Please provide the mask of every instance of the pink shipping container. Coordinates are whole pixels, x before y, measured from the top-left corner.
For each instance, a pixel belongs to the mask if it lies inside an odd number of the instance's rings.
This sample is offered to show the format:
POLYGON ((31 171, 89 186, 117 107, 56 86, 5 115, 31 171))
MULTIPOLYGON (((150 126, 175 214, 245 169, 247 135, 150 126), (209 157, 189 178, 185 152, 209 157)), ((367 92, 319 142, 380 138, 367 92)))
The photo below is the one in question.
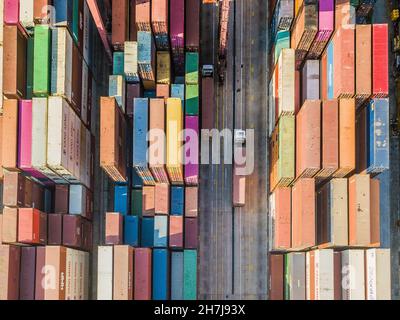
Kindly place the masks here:
POLYGON ((181 216, 170 216, 169 231, 169 246, 172 248, 182 248, 183 246, 183 217, 181 216))
POLYGON ((155 35, 166 34, 168 33, 168 0, 152 0, 151 13, 151 17, 153 29, 155 35))
POLYGON ((169 184, 156 184, 155 187, 155 213, 157 214, 161 214, 168 215, 169 213, 170 194, 169 191, 169 184))
POLYGON ((151 31, 151 1, 149 0, 136 0, 136 6, 135 10, 136 14, 136 22, 137 30, 140 31, 151 31))
POLYGON ((187 185, 198 185, 199 165, 198 166, 199 159, 199 116, 186 116, 185 119, 185 153, 185 181, 187 185))
POLYGON ((19 22, 19 0, 4 0, 4 23, 10 25, 17 25, 19 22))
POLYGON ((183 50, 184 46, 184 0, 170 0, 170 32, 172 48, 174 50, 183 50))
POLYGON ((19 133, 18 137, 19 141, 18 146, 18 167, 22 170, 28 173, 32 176, 44 182, 49 182, 46 176, 45 176, 38 171, 33 168, 31 160, 32 160, 32 100, 20 100, 19 117, 19 133))
POLYGON ((185 216, 188 217, 197 217, 198 215, 198 188, 196 187, 186 187, 185 190, 185 216))
POLYGON ((151 249, 147 248, 136 248, 134 252, 134 300, 151 300, 151 292, 152 280, 151 282, 152 274, 152 256, 151 249))
POLYGON ((308 54, 308 59, 319 59, 325 48, 335 28, 334 22, 335 16, 335 0, 319 0, 319 8, 318 31, 313 43, 308 54))
POLYGON ((373 47, 372 53, 373 55, 373 97, 378 98, 384 98, 388 96, 389 81, 388 68, 389 64, 388 57, 389 48, 388 47, 388 24, 374 24, 372 33, 373 43, 372 47, 373 47))

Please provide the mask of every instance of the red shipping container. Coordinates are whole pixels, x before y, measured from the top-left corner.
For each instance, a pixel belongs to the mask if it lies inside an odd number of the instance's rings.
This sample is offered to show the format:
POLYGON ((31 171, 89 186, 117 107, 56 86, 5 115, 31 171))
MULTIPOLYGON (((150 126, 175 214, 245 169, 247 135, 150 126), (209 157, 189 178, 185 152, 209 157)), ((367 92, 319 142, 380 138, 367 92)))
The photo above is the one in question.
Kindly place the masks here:
POLYGON ((269 300, 284 300, 284 254, 271 254, 269 257, 270 278, 269 295, 269 300))
MULTIPOLYGON (((136 6, 135 10, 136 14, 136 22, 137 30, 140 31, 151 31, 151 1, 149 0, 136 0, 136 6)), ((154 6, 156 4, 153 4, 153 8, 154 6)))
POLYGON ((183 246, 183 217, 181 216, 170 216, 169 231, 169 246, 172 248, 182 248, 183 246))
POLYGON ((137 41, 137 36, 136 17, 136 0, 129 0, 130 15, 129 22, 129 40, 132 41, 137 41))
POLYGON ((316 201, 315 190, 315 180, 310 178, 300 178, 295 184, 292 189, 292 248, 297 250, 308 248, 315 246, 316 240, 315 228, 316 212, 315 205, 316 201))
POLYGON ((373 96, 376 98, 383 98, 388 96, 389 83, 388 66, 389 68, 388 53, 388 42, 389 44, 388 35, 388 24, 374 24, 372 34, 373 32, 373 48, 372 52, 373 56, 373 96))
POLYGON ((321 100, 305 100, 303 105, 296 118, 296 176, 299 177, 312 178, 320 171, 321 163, 321 100))
POLYGON ((106 225, 105 244, 110 245, 119 245, 123 244, 123 216, 119 213, 112 213, 108 212, 110 213, 106 213, 106 225))
POLYGON ((272 221, 270 223, 271 231, 270 235, 272 238, 271 245, 273 250, 285 250, 290 248, 291 244, 291 187, 277 187, 271 196, 270 201, 270 216, 272 221))
POLYGON ((4 23, 10 25, 17 25, 19 22, 19 6, 20 8, 19 0, 3 0, 4 4, 3 5, 4 23))
POLYGON ((198 219, 196 218, 185 218, 185 248, 188 249, 197 249, 198 245, 198 219))
POLYGON ((115 50, 123 50, 124 46, 124 42, 128 39, 128 22, 129 18, 128 11, 129 10, 128 5, 128 0, 112 0, 112 32, 111 41, 113 46, 115 50))
POLYGON ((328 79, 327 59, 327 55, 326 51, 322 54, 321 58, 320 67, 320 93, 321 99, 325 100, 327 99, 328 79))
POLYGON ((0 300, 19 300, 19 287, 20 265, 20 248, 15 246, 0 245, 0 300))
POLYGON ((20 208, 18 214, 18 242, 31 245, 45 245, 47 241, 47 215, 44 213, 36 209, 26 208, 20 208))
POLYGON ((82 248, 82 218, 81 216, 73 215, 64 215, 63 218, 63 245, 69 247, 80 249, 82 248))
POLYGON ((152 274, 152 254, 151 249, 147 248, 136 248, 134 252, 134 300, 151 300, 152 274))

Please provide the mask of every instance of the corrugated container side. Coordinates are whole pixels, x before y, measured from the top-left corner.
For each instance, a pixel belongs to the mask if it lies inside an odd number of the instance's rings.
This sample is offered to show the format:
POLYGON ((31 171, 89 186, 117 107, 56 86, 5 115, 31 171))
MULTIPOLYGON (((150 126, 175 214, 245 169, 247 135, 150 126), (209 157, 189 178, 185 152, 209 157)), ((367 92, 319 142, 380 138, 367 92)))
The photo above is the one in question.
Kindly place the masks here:
POLYGON ((112 32, 111 41, 114 49, 119 50, 123 50, 125 41, 128 40, 128 32, 129 34, 128 25, 129 16, 128 13, 129 9, 127 0, 112 0, 112 32))
POLYGON ((170 74, 171 64, 170 56, 169 52, 159 52, 161 51, 157 52, 157 83, 160 84, 167 84, 169 85, 171 81, 171 72, 170 74))
POLYGON ((184 159, 185 163, 185 181, 187 185, 197 185, 198 183, 199 167, 198 162, 199 164, 199 121, 198 116, 186 116, 185 119, 185 155, 184 159))
POLYGON ((184 268, 184 254, 185 253, 181 252, 172 251, 171 254, 171 300, 183 300, 183 288, 184 268))
POLYGON ((152 286, 152 256, 151 249, 143 248, 137 248, 134 252, 134 300, 151 300, 152 286))
POLYGON ((284 255, 280 254, 270 254, 269 259, 269 267, 270 273, 269 300, 284 300, 284 255))
POLYGON ((170 279, 169 274, 170 270, 169 265, 170 262, 169 257, 169 253, 167 249, 153 249, 153 280, 152 278, 153 295, 152 296, 153 300, 167 300, 169 297, 169 281, 170 279))
POLYGON ((291 247, 291 187, 282 187, 280 188, 276 188, 274 192, 270 197, 270 204, 271 208, 270 213, 271 242, 272 250, 285 250, 291 247))
POLYGON ((186 187, 185 190, 185 216, 188 217, 197 217, 198 215, 198 187, 186 187))
POLYGON ((191 51, 197 51, 199 47, 200 39, 200 1, 194 0, 187 0, 185 9, 186 13, 186 19, 191 22, 186 24, 185 32, 186 38, 186 50, 191 51))
POLYGON ((183 260, 183 270, 183 300, 197 300, 197 250, 185 250, 183 254, 184 255, 183 260))
POLYGON ((114 250, 113 277, 113 300, 133 300, 133 294, 134 260, 134 251, 132 247, 128 246, 114 246, 114 250))
POLYGON ((127 42, 125 42, 124 55, 124 71, 127 83, 137 83, 140 81, 139 77, 138 68, 138 47, 137 42, 131 41, 127 42))
POLYGON ((364 250, 349 249, 349 250, 342 251, 341 259, 342 263, 341 269, 346 271, 346 274, 342 274, 342 281, 346 280, 348 285, 342 287, 342 300, 365 300, 365 260, 364 256, 365 254, 364 250))
POLYGON ((355 66, 356 74, 356 102, 358 107, 364 104, 367 99, 371 96, 372 91, 372 36, 371 25, 356 25, 356 68, 355 66))
POLYGON ((372 51, 373 67, 372 78, 373 76, 372 85, 372 93, 375 98, 384 98, 388 96, 389 84, 389 76, 388 72, 389 64, 388 56, 389 52, 388 43, 388 24, 374 24, 372 27, 372 51))
POLYGON ((170 219, 169 226, 169 247, 172 248, 182 248, 183 246, 183 216, 172 216, 172 215, 168 218, 170 219))
POLYGON ((34 63, 33 86, 33 95, 41 97, 45 97, 49 95, 50 87, 50 73, 51 51, 50 45, 51 43, 51 36, 50 29, 48 25, 36 25, 34 33, 35 33, 34 42, 34 63))

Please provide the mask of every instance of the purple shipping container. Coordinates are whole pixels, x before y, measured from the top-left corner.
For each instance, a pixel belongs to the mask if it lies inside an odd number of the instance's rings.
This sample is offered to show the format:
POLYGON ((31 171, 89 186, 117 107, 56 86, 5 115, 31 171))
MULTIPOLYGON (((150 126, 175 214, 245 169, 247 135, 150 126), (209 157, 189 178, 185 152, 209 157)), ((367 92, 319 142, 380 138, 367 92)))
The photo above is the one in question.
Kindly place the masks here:
POLYGON ((132 117, 133 115, 133 108, 134 98, 140 98, 142 95, 142 90, 141 85, 140 83, 137 83, 133 84, 127 84, 126 89, 127 87, 127 101, 126 112, 128 116, 132 117))
POLYGON ((303 66, 302 75, 302 105, 305 100, 319 100, 320 84, 320 77, 319 60, 307 60, 303 66))
POLYGON ((35 300, 35 277, 36 255, 36 247, 22 247, 21 250, 21 255, 20 278, 20 293, 19 300, 35 300))
POLYGON ((184 46, 185 42, 184 31, 185 20, 184 22, 185 9, 185 5, 184 0, 170 0, 170 31, 172 51, 173 58, 175 70, 175 76, 184 76, 184 46))
POLYGON ((309 51, 308 58, 311 59, 319 59, 332 35, 335 27, 334 23, 335 23, 334 19, 335 11, 335 0, 319 0, 319 21, 318 32, 311 47, 309 51))
POLYGON ((198 183, 199 167, 198 163, 199 163, 199 116, 186 116, 185 119, 185 181, 187 185, 197 185, 198 183))
POLYGON ((185 248, 188 249, 197 249, 198 239, 198 219, 196 218, 185 218, 185 248))

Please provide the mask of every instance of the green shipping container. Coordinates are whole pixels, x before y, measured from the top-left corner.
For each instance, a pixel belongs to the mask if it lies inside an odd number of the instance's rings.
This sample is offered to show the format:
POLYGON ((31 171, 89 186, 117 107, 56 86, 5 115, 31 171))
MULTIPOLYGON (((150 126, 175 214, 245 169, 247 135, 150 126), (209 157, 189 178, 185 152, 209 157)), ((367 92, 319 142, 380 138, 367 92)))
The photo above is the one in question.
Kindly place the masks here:
POLYGON ((282 115, 279 121, 279 154, 277 178, 278 181, 287 180, 287 181, 295 179, 295 116, 291 115, 282 115))
POLYGON ((34 59, 33 82, 33 92, 34 96, 39 97, 46 97, 49 95, 50 83, 50 76, 51 48, 51 36, 50 29, 48 25, 36 25, 34 31, 34 59))
POLYGON ((199 86, 197 85, 186 85, 185 112, 186 115, 198 115, 199 113, 199 86))
POLYGON ((26 99, 30 100, 33 96, 33 78, 34 58, 34 39, 33 37, 29 37, 27 41, 27 84, 26 95, 26 99))
POLYGON ((131 195, 132 200, 131 198, 132 215, 138 216, 142 216, 142 189, 133 189, 131 195))
POLYGON ((186 72, 185 78, 186 84, 198 84, 198 80, 199 74, 198 75, 199 63, 199 58, 198 53, 189 52, 187 53, 186 54, 186 65, 185 63, 186 68, 186 72))
POLYGON ((197 250, 184 250, 184 272, 183 295, 183 300, 197 300, 197 250))
POLYGON ((290 261, 289 256, 290 255, 286 254, 284 256, 284 299, 286 300, 290 300, 290 261))
POLYGON ((73 7, 72 26, 72 33, 73 39, 76 45, 78 46, 79 38, 79 22, 80 24, 79 18, 80 20, 79 13, 79 1, 81 0, 73 0, 73 7))
POLYGON ((113 75, 120 75, 125 77, 124 66, 124 52, 114 52, 113 57, 113 75))

